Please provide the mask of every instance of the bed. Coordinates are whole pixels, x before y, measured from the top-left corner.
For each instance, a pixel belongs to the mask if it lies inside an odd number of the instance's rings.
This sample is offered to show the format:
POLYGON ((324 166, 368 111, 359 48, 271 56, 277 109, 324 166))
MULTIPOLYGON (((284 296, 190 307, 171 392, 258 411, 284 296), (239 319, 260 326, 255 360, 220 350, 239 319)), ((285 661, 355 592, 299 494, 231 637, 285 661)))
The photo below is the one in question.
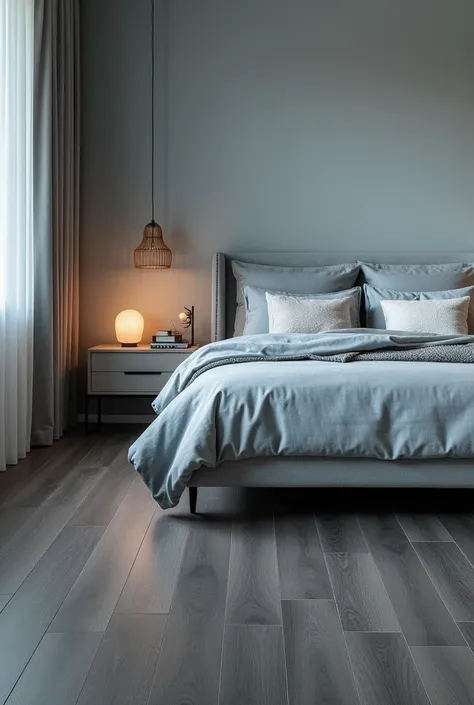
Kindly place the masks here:
MULTIPOLYGON (((193 417, 175 438, 169 438, 183 412, 168 424, 159 441, 153 439, 153 424, 132 447, 129 457, 162 506, 174 506, 186 485, 189 489, 191 513, 196 513, 198 487, 224 487, 474 487, 474 365, 430 362, 385 362, 383 369, 378 361, 369 359, 347 364, 317 360, 319 352, 328 353, 328 344, 340 355, 360 346, 358 332, 352 337, 334 335, 319 340, 317 349, 309 340, 298 339, 292 349, 301 354, 301 359, 281 360, 276 353, 272 362, 262 365, 256 351, 287 354, 288 346, 275 347, 275 340, 255 338, 255 344, 232 338, 236 303, 236 282, 230 267, 231 260, 287 266, 329 265, 352 260, 363 260, 377 263, 474 262, 474 253, 410 254, 403 257, 392 253, 378 254, 278 253, 218 253, 213 258, 212 289, 212 339, 216 345, 200 352, 195 362, 200 371, 197 377, 194 369, 183 369, 174 390, 167 390, 154 410, 173 409, 174 399, 179 396, 185 409, 192 407, 193 398, 201 400, 203 424, 193 441, 193 417), (201 438, 207 435, 209 448, 222 441, 226 429, 220 426, 216 414, 235 415, 231 388, 239 378, 239 387, 252 388, 252 379, 271 389, 284 374, 289 389, 299 383, 303 391, 317 375, 324 383, 321 396, 340 400, 339 407, 325 401, 328 413, 319 408, 318 417, 332 414, 331 437, 321 446, 316 430, 310 443, 305 435, 286 440, 286 420, 301 415, 303 425, 309 414, 300 398, 296 402, 290 394, 284 401, 285 415, 283 420, 274 414, 274 404, 269 404, 264 393, 265 415, 260 407, 246 426, 256 427, 259 418, 268 418, 267 438, 260 458, 246 452, 245 440, 232 438, 217 456, 200 447, 201 438), (382 432, 371 437, 370 430, 377 419, 364 416, 364 423, 355 423, 366 389, 378 390, 381 369, 390 400, 399 396, 397 408, 388 408, 384 397, 380 402, 380 414, 387 414, 387 424, 400 427, 400 436, 388 439, 382 432), (160 454, 168 458, 167 447, 178 457, 184 458, 192 446, 186 472, 177 480, 173 470, 160 489, 154 485, 151 468, 160 454), (429 410, 424 403, 421 421, 413 409, 412 399, 423 398, 431 399, 429 410), (355 384, 360 391, 351 401, 343 394, 355 384), (417 431, 408 442, 402 430, 408 427, 417 431), (272 428, 277 428, 278 443, 272 448, 272 428), (226 399, 217 412, 214 401, 217 397, 226 399), (446 427, 443 416, 447 413, 452 420, 446 427), (343 422, 334 430, 342 412, 343 422), (207 422, 205 400, 209 400, 207 422), (351 428, 350 438, 343 432, 351 428), (397 384, 404 389, 399 395, 397 384)), ((384 336, 364 336, 361 348, 386 347, 384 336)), ((474 348, 472 339, 441 341, 452 353, 466 343, 465 349, 474 348)), ((438 341, 419 340, 420 347, 434 345, 438 341)), ((399 339, 400 348, 409 347, 410 340, 399 339)))

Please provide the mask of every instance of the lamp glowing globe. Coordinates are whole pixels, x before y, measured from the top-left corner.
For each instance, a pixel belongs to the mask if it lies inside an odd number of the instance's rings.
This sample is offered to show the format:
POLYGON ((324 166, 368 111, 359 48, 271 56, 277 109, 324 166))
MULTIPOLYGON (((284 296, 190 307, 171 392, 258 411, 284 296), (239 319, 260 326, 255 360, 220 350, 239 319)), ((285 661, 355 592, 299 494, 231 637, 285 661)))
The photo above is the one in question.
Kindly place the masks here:
POLYGON ((121 343, 122 347, 137 347, 137 345, 142 339, 144 327, 144 321, 143 317, 138 311, 130 309, 121 311, 116 317, 115 322, 115 327, 116 337, 119 343, 121 343))

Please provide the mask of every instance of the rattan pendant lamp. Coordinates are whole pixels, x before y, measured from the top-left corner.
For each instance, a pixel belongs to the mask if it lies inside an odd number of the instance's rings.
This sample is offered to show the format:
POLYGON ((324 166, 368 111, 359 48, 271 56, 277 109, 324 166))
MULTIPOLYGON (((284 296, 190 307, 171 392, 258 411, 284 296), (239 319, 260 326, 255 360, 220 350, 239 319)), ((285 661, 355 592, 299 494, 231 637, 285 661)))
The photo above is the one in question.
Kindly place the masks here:
POLYGON ((167 269, 171 267, 172 259, 172 252, 166 245, 163 238, 163 232, 161 227, 155 220, 154 186, 155 168, 155 140, 154 97, 155 79, 155 0, 151 0, 151 50, 152 54, 151 69, 151 182, 151 202, 152 220, 144 227, 142 243, 134 250, 134 264, 136 268, 145 269, 167 269))

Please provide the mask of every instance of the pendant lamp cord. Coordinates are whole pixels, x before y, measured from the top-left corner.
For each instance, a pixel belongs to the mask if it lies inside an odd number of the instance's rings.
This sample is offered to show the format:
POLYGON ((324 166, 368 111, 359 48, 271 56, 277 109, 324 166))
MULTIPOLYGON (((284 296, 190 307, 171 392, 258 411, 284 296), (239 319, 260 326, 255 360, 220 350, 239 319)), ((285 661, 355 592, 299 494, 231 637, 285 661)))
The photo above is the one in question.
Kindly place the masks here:
POLYGON ((152 221, 154 221, 155 210, 154 193, 155 158, 155 101, 154 97, 155 83, 155 4, 154 0, 151 0, 151 50, 152 54, 151 73, 151 144, 151 166, 152 170, 151 179, 151 194, 152 216, 152 221))

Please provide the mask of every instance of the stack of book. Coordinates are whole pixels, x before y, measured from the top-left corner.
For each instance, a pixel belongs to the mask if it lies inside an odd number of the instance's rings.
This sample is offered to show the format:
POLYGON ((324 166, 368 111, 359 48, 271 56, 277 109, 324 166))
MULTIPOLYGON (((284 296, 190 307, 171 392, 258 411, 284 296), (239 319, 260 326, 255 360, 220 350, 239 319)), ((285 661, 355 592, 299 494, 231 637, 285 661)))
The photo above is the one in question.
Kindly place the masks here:
POLYGON ((178 334, 171 330, 158 330, 155 335, 152 336, 152 340, 150 346, 153 349, 185 349, 189 347, 189 343, 183 340, 182 334, 178 334))

